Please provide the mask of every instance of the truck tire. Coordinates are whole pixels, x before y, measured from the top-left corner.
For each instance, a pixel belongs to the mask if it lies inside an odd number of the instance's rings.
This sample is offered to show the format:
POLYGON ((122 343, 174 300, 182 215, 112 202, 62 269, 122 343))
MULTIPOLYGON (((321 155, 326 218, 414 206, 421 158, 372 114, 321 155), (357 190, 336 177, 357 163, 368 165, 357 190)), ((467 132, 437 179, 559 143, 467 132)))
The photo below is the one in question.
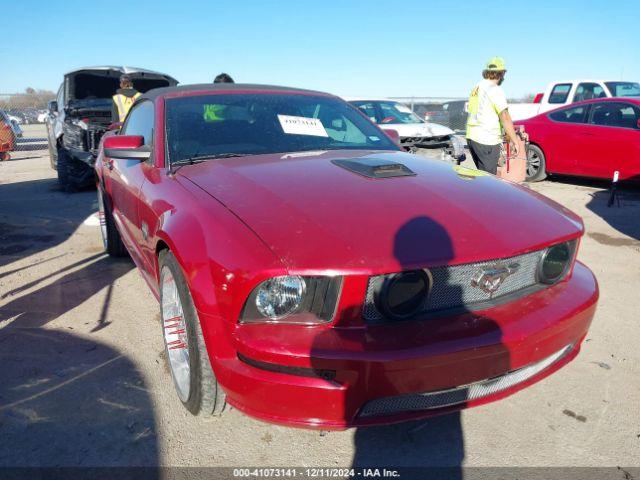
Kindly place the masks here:
POLYGON ((526 182, 535 182, 543 180, 547 177, 546 168, 546 161, 545 156, 541 148, 533 144, 529 144, 527 152, 526 177, 526 182))
POLYGON ((54 147, 56 146, 52 146, 50 141, 48 141, 48 147, 50 158, 50 164, 52 169, 57 170, 57 148, 54 147))
POLYGON ((109 256, 118 258, 127 256, 128 253, 123 243, 120 235, 115 225, 109 203, 106 201, 105 196, 102 190, 98 187, 98 196, 99 216, 101 233, 104 247, 109 256))
POLYGON ((226 408, 226 396, 214 375, 204 341, 200 323, 189 289, 181 268, 173 254, 168 250, 163 250, 159 256, 160 284, 160 304, 165 355, 174 383, 179 398, 187 410, 194 415, 203 417, 220 416, 226 408))
POLYGON ((63 190, 69 193, 75 192, 83 188, 85 188, 93 184, 94 175, 92 167, 85 163, 74 159, 65 148, 57 147, 57 158, 56 169, 59 183, 63 190))

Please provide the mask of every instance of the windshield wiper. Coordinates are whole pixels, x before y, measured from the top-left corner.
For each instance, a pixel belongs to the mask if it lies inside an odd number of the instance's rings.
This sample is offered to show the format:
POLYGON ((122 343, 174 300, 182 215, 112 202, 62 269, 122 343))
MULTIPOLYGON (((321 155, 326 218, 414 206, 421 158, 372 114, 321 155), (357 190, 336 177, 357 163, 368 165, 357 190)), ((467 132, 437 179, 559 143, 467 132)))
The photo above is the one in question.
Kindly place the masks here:
POLYGON ((220 153, 216 154, 212 154, 202 155, 198 154, 182 159, 172 162, 171 163, 170 173, 176 173, 174 167, 178 167, 187 165, 191 165, 202 162, 208 160, 224 158, 228 158, 245 156, 247 154, 233 153, 220 153))

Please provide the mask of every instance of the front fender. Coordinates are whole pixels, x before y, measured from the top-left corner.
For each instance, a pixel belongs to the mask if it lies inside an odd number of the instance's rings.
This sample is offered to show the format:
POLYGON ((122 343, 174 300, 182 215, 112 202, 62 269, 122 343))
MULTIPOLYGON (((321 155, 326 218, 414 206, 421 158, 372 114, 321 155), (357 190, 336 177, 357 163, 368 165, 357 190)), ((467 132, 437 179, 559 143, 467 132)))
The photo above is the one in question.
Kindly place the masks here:
POLYGON ((248 295, 258 283, 271 276, 287 274, 286 268, 279 259, 252 230, 226 207, 186 179, 175 177, 165 181, 179 185, 181 191, 171 203, 161 199, 158 203, 164 203, 155 234, 156 274, 159 281, 157 254, 164 244, 171 250, 182 268, 196 307, 199 311, 235 324, 248 295))

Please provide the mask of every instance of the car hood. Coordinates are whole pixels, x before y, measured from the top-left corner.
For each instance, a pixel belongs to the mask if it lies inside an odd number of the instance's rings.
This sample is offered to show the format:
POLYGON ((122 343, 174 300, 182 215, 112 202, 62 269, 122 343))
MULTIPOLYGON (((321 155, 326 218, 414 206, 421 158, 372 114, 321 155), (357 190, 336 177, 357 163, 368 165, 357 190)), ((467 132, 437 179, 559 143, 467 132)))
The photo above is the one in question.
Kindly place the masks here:
POLYGON ((379 125, 382 129, 387 130, 391 129, 397 131, 401 137, 435 137, 455 134, 452 130, 445 126, 433 123, 425 122, 424 123, 406 124, 389 124, 379 125))
POLYGON ((111 98, 119 87, 119 79, 121 75, 126 74, 130 76, 137 90, 143 93, 151 89, 178 85, 178 81, 167 74, 135 67, 102 66, 79 69, 66 73, 64 85, 67 93, 66 97, 68 102, 76 104, 82 103, 83 105, 92 102, 108 100, 110 106, 111 98))
POLYGON ((464 263, 506 257, 541 248, 552 242, 578 236, 583 228, 581 219, 568 210, 543 196, 490 175, 403 152, 385 151, 342 151, 306 152, 296 154, 260 155, 207 161, 196 165, 181 167, 178 174, 188 179, 223 204, 245 222, 288 267, 310 271, 357 269, 374 273, 397 270, 399 264, 404 268, 464 263), (336 165, 331 161, 341 159, 376 159, 402 163, 416 175, 391 178, 368 178, 336 165))

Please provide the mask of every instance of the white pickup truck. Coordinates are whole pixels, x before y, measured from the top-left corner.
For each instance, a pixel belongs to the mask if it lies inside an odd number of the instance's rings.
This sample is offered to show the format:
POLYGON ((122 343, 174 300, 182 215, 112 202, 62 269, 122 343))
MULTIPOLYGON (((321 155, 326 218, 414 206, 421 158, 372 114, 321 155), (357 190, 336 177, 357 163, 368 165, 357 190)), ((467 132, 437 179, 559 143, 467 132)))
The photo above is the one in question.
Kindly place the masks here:
POLYGON ((544 92, 536 95, 533 103, 513 103, 509 105, 509 111, 513 121, 526 119, 556 108, 579 101, 595 98, 616 97, 640 97, 640 83, 636 82, 620 81, 586 80, 569 80, 550 83, 544 92))

